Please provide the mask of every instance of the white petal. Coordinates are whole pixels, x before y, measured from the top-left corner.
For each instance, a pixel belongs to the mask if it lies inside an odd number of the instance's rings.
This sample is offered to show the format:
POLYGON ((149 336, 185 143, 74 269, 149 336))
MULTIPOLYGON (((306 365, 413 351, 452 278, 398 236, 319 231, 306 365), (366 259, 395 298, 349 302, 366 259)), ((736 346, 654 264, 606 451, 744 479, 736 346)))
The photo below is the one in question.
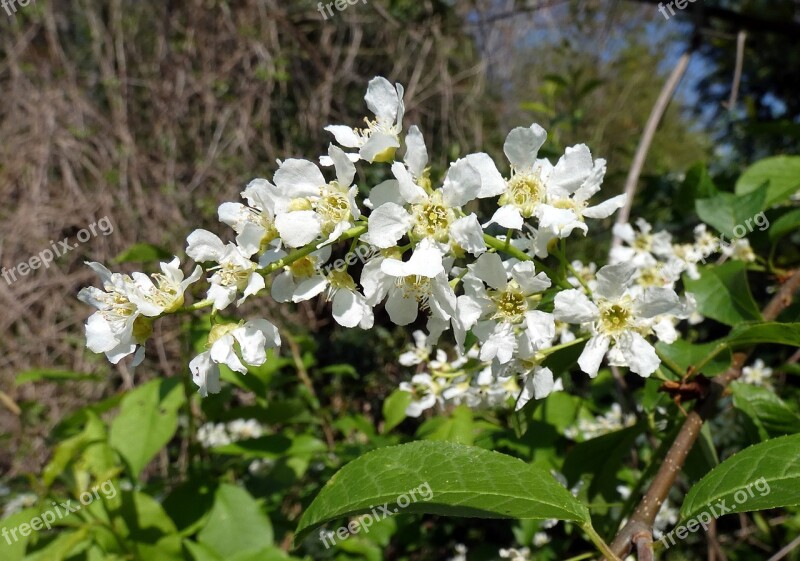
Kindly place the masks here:
POLYGON ((211 346, 210 353, 211 359, 218 364, 224 364, 235 371, 243 374, 247 374, 247 369, 236 354, 234 348, 234 338, 230 333, 220 338, 211 346))
POLYGON ((610 216, 625 204, 626 199, 626 195, 622 194, 607 200, 595 206, 587 208, 582 211, 582 215, 589 218, 602 219, 606 218, 610 216))
POLYGON ((479 173, 466 159, 462 158, 451 164, 443 183, 442 190, 443 201, 446 206, 452 208, 460 208, 476 198, 481 188, 481 177, 479 173))
POLYGON ((368 162, 373 162, 377 156, 392 148, 398 148, 400 144, 397 136, 378 132, 372 134, 360 149, 359 154, 362 159, 368 162))
POLYGON ((520 286, 526 295, 542 292, 551 286, 551 282, 545 273, 540 273, 536 274, 534 263, 531 261, 524 261, 514 265, 511 270, 511 276, 520 286))
POLYGON ((283 303, 291 301, 295 288, 295 284, 292 273, 287 270, 285 270, 273 278, 271 289, 271 295, 274 300, 283 303))
POLYGON ((199 387, 199 392, 202 397, 207 397, 209 393, 219 393, 221 389, 219 376, 220 374, 218 366, 211 360, 209 352, 204 352, 194 358, 189 364, 190 370, 192 374, 194 383, 199 387))
POLYGON ((681 310, 681 306, 679 298, 675 291, 670 288, 649 287, 643 291, 642 295, 636 299, 637 313, 640 317, 651 318, 663 314, 678 314, 681 310))
POLYGON ((427 244, 423 241, 415 248, 411 257, 408 261, 404 262, 397 259, 386 259, 382 262, 381 271, 386 274, 394 277, 421 276, 429 278, 433 278, 444 271, 441 252, 437 248, 427 244))
POLYGON ((588 177, 593 169, 593 162, 589 148, 584 143, 576 146, 566 148, 565 153, 559 160, 552 173, 548 187, 556 193, 571 194, 577 190, 588 177))
POLYGON ((417 126, 414 125, 409 128, 405 138, 406 148, 406 152, 404 156, 404 161, 411 173, 419 179, 423 176, 423 173, 428 163, 428 155, 423 136, 417 126))
POLYGON ((368 238, 370 243, 380 248, 384 249, 394 247, 397 243, 409 229, 411 225, 412 219, 411 215, 402 207, 391 202, 387 202, 374 210, 370 215, 368 219, 368 238))
POLYGON ((212 300, 214 309, 219 310, 225 309, 228 306, 235 300, 237 291, 236 286, 224 286, 217 284, 212 284, 208 291, 208 298, 212 300))
POLYGON ((466 156, 465 159, 479 172, 481 179, 481 187, 477 196, 479 198, 484 198, 496 196, 502 194, 506 189, 506 183, 491 157, 485 153, 474 153, 466 156))
POLYGON ((282 194, 290 198, 296 198, 314 196, 319 195, 320 188, 327 183, 318 167, 314 163, 307 160, 291 158, 284 161, 275 173, 274 178, 275 183, 282 194))
POLYGON ((546 131, 540 126, 536 124, 532 124, 529 128, 519 127, 512 130, 508 135, 504 144, 504 153, 515 170, 531 169, 535 161, 538 151, 544 143, 547 137, 546 131))
POLYGON ((502 258, 496 253, 483 253, 470 268, 475 275, 491 287, 497 290, 502 290, 506 288, 507 284, 507 274, 503 264, 502 258))
POLYGON ((518 229, 516 230, 522 229, 524 221, 519 209, 511 205, 506 205, 498 208, 490 220, 490 221, 483 225, 485 227, 495 223, 505 228, 518 229))
POLYGON ((455 242, 465 250, 470 253, 477 256, 485 252, 487 248, 483 236, 484 232, 478 220, 476 215, 473 213, 468 216, 456 220, 450 227, 450 233, 455 242))
POLYGON ((243 292, 243 296, 238 303, 240 304, 248 297, 255 294, 261 290, 265 288, 265 280, 263 276, 257 272, 253 272, 250 276, 247 284, 243 292))
POLYGON ((556 319, 567 323, 580 324, 590 322, 599 317, 599 310, 595 304, 581 291, 576 289, 562 291, 556 294, 554 301, 554 315, 556 319))
POLYGON ((278 215, 275 222, 276 227, 286 245, 290 247, 301 247, 315 240, 321 234, 321 226, 319 218, 315 212, 310 210, 290 212, 278 215))
POLYGON ((643 377, 648 377, 660 366, 660 361, 654 349, 639 333, 633 332, 624 332, 617 344, 617 346, 621 351, 631 371, 636 373, 643 377))
POLYGON ((347 187, 351 185, 356 173, 356 168, 347 155, 339 148, 331 144, 329 147, 329 155, 335 167, 336 171, 337 180, 340 186, 347 187))
POLYGON ((405 298, 401 290, 396 289, 391 291, 386 303, 386 309, 390 317, 391 321, 400 326, 407 325, 416 320, 418 313, 418 302, 413 298, 405 298))
POLYGON ((395 162, 391 168, 393 173, 397 180, 400 193, 405 202, 415 204, 425 201, 428 197, 423 188, 416 184, 408 169, 401 162, 395 162))
POLYGON ((339 144, 349 148, 356 148, 361 146, 361 139, 352 128, 342 125, 330 125, 325 127, 325 130, 332 133, 339 144))
POLYGON ((339 289, 334 296, 332 304, 332 314, 337 323, 345 327, 353 328, 359 325, 364 315, 364 302, 359 302, 356 294, 349 290, 343 289, 339 289))
POLYGON ((296 288, 292 297, 292 301, 296 303, 309 300, 315 297, 324 291, 328 284, 328 282, 324 276, 315 276, 311 278, 303 280, 296 288))
POLYGON ((198 229, 191 233, 187 239, 188 246, 186 252, 188 256, 197 262, 213 261, 218 262, 225 252, 225 246, 218 236, 206 230, 198 229))
POLYGON ((596 335, 587 342, 578 360, 578 363, 582 371, 586 373, 592 378, 596 377, 602 360, 608 349, 610 340, 608 336, 602 335, 596 335))
POLYGON ((625 262, 612 265, 607 265, 598 270, 596 277, 597 279, 597 286, 596 293, 601 296, 609 299, 613 299, 617 298, 623 294, 631 281, 636 269, 635 265, 629 262, 625 262))
POLYGON ((370 80, 365 98, 368 107, 379 119, 394 122, 398 114, 399 98, 397 90, 386 78, 378 76, 370 80))
POLYGON ((390 202, 400 206, 406 203, 405 199, 401 196, 400 191, 399 182, 395 179, 390 179, 382 182, 371 189, 369 193, 369 197, 365 203, 368 208, 375 209, 384 204, 390 202))
POLYGON ((517 346, 516 338, 507 324, 498 324, 494 331, 484 343, 481 348, 480 359, 484 361, 489 361, 495 359, 501 364, 506 364, 512 359, 517 346))

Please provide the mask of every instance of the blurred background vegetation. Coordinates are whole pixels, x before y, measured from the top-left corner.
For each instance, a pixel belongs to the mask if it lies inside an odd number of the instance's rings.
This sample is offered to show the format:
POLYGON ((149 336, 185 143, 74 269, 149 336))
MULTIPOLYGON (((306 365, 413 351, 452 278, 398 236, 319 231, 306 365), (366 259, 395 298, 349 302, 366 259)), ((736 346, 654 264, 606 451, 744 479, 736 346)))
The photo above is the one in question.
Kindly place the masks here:
MULTIPOLYGON (((654 1, 572 0, 368 0, 323 19, 315 1, 234 0, 38 0, 9 17, 0 10, 0 263, 9 268, 107 215, 115 227, 113 235, 95 237, 50 266, 10 284, 0 281, 0 474, 7 478, 40 470, 51 453, 50 431, 67 413, 156 377, 186 377, 187 326, 172 318, 160 324, 146 362, 133 376, 123 364, 115 368, 84 350, 82 325, 90 311, 74 298, 79 289, 96 281, 83 261, 113 262, 122 270, 142 269, 141 256, 123 256, 134 243, 149 243, 171 252, 183 252, 187 233, 199 226, 221 233, 215 210, 222 201, 233 200, 252 177, 271 177, 279 159, 322 154, 331 138, 321 129, 329 123, 358 125, 366 82, 377 74, 406 85, 407 122, 420 125, 437 168, 473 150, 500 155, 505 134, 511 127, 538 122, 550 132, 548 148, 554 153, 576 142, 587 142, 595 155, 609 160, 606 189, 619 193, 653 104, 681 52, 692 51, 691 65, 657 132, 646 163, 636 211, 676 220, 680 181, 696 162, 707 162, 724 181, 761 156, 798 152, 800 103, 800 1, 791 0, 704 0, 665 20, 654 1), (46 383, 61 371, 87 375, 64 384, 46 383), (18 374, 32 371, 43 383, 18 383, 18 374), (734 86, 738 60, 742 80, 734 86)), ((374 419, 383 398, 404 378, 394 361, 410 334, 377 328, 363 335, 338 331, 308 303, 291 310, 270 306, 264 298, 258 306, 296 340, 288 351, 301 365, 305 352, 319 365, 346 364, 361 377, 354 383, 347 368, 320 373, 320 396, 334 411, 347 409, 374 419)), ((159 457, 144 474, 163 472, 170 459, 159 457)), ((375 178, 359 177, 363 188, 375 178)))

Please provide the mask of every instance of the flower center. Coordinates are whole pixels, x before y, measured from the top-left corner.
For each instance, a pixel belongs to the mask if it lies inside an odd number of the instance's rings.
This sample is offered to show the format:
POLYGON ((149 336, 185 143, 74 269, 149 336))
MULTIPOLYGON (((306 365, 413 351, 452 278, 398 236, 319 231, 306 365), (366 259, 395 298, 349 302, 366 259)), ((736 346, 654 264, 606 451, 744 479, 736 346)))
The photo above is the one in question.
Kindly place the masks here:
POLYGON ((608 333, 615 333, 624 330, 628 327, 631 317, 631 312, 629 308, 619 303, 615 303, 601 307, 601 322, 603 326, 603 330, 608 333))
POLYGON ((489 295, 496 307, 496 311, 492 318, 499 319, 512 323, 519 323, 524 319, 524 315, 528 308, 528 303, 526 298, 517 285, 516 281, 511 281, 504 291, 494 291, 489 295))
POLYGON ((310 256, 306 256, 299 259, 290 265, 289 268, 293 276, 299 278, 310 278, 315 274, 316 270, 315 264, 316 258, 310 256))
POLYGON ((499 198, 499 205, 512 205, 518 208, 524 218, 530 218, 534 213, 537 206, 543 201, 545 193, 544 186, 538 173, 515 173, 507 182, 507 191, 499 198))
POLYGON ((454 217, 452 210, 446 207, 441 200, 441 194, 435 192, 428 201, 413 206, 412 210, 414 225, 412 232, 416 239, 432 238, 439 242, 446 242, 449 238, 449 226, 454 217))
POLYGON ((340 223, 349 219, 350 215, 350 204, 347 195, 339 190, 338 184, 333 183, 323 189, 322 196, 316 204, 316 212, 323 218, 322 231, 323 235, 329 235, 335 228, 340 223))
POLYGON ((398 278, 395 285, 402 290, 404 298, 416 300, 420 304, 423 309, 427 307, 427 303, 431 292, 431 279, 423 276, 410 275, 398 278))

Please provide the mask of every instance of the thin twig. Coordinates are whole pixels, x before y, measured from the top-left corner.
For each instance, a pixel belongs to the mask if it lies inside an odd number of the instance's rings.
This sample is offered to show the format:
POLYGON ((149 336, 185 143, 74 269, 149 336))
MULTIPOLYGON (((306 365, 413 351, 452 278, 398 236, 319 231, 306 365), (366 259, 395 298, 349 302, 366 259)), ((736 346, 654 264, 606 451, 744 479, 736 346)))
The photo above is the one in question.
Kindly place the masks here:
POLYGON ((736 62, 730 98, 724 106, 729 110, 732 110, 736 104, 741 80, 745 43, 747 35, 746 31, 740 30, 737 36, 737 45, 736 62))
POLYGON ((798 537, 790 543, 773 556, 767 560, 770 561, 778 561, 782 559, 788 555, 791 551, 800 546, 800 537, 798 537))
MULTIPOLYGON (((693 42, 685 53, 681 56, 664 85, 650 114, 638 146, 626 180, 625 186, 626 202, 617 215, 616 224, 621 225, 628 222, 639 179, 648 153, 657 129, 678 86, 687 69, 695 48, 693 42)), ((612 247, 617 247, 623 241, 615 235, 612 242, 612 247)))
MULTIPOLYGON (((682 468, 690 451, 698 436, 705 420, 713 416, 717 408, 717 402, 729 384, 740 377, 742 367, 749 357, 751 350, 734 353, 731 367, 723 374, 713 378, 709 396, 699 404, 686 418, 678 435, 669 450, 645 495, 626 524, 617 534, 610 547, 618 556, 623 557, 631 551, 634 537, 642 533, 651 531, 656 516, 682 468)), ((800 286, 800 269, 789 278, 763 310, 764 321, 774 321, 782 311, 791 304, 794 294, 800 286)))

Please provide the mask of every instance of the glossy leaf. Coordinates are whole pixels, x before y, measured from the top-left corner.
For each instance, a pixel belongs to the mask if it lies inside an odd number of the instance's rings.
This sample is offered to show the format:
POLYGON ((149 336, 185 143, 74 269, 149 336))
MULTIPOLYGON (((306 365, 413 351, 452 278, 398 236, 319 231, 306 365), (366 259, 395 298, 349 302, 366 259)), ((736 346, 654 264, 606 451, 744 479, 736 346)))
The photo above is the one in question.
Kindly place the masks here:
POLYGON ((773 390, 744 383, 736 382, 730 384, 734 402, 734 406, 750 417, 758 429, 762 440, 766 440, 771 436, 778 436, 782 435, 800 433, 800 415, 791 407, 777 396, 773 390))
POLYGON ((690 490, 681 509, 681 520, 691 519, 704 512, 711 512, 712 506, 718 514, 722 505, 732 513, 753 511, 800 505, 800 435, 793 435, 774 439, 749 447, 726 460, 710 472, 690 490))
POLYGON ((738 195, 744 195, 754 192, 763 186, 766 190, 765 209, 785 200, 800 188, 800 156, 777 156, 760 160, 745 170, 737 182, 735 190, 738 195))
POLYGON ((440 515, 491 518, 520 518, 574 520, 585 524, 589 522, 588 508, 576 499, 547 472, 513 457, 474 447, 448 442, 430 442, 422 441, 373 451, 346 465, 329 481, 302 516, 297 532, 298 541, 317 527, 331 520, 368 512, 377 505, 396 505, 402 495, 411 502, 402 511, 409 513, 431 513, 440 515), (418 501, 410 500, 408 493, 416 489, 418 501), (421 496, 430 496, 424 501, 421 496))
POLYGON ((687 292, 695 294, 699 313, 728 325, 735 325, 742 322, 761 320, 760 311, 751 294, 746 274, 745 265, 740 261, 732 261, 722 265, 705 267, 700 270, 700 279, 692 279, 687 276, 683 277, 687 292))
POLYGON ((174 435, 178 426, 178 410, 186 400, 179 380, 175 378, 153 380, 134 390, 123 398, 119 414, 111 424, 109 442, 122 456, 128 464, 134 477, 138 476, 144 468, 158 452, 174 435))

